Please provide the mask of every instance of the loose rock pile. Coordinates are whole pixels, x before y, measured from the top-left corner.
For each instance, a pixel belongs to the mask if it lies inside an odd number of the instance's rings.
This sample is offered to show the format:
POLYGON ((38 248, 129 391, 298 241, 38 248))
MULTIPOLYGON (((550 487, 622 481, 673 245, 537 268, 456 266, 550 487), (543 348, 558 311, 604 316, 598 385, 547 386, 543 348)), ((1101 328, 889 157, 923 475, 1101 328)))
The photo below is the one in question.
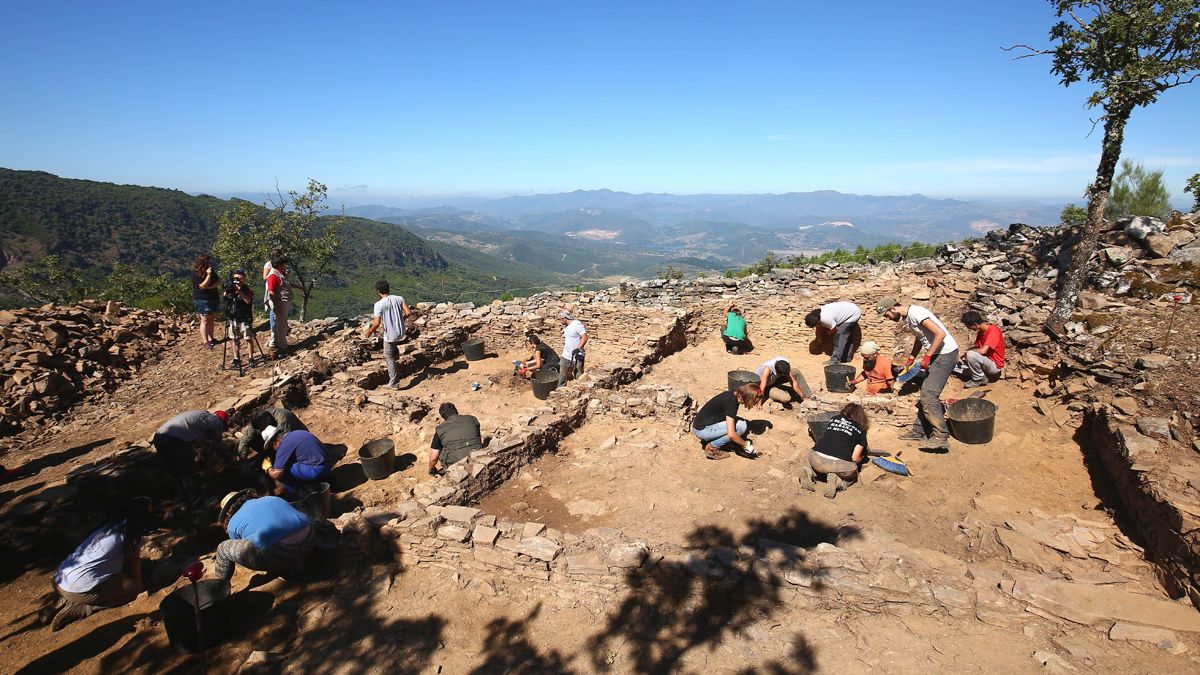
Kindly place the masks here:
POLYGON ((115 302, 85 301, 72 306, 53 306, 0 312, 0 339, 3 361, 0 365, 0 435, 11 434, 59 415, 78 401, 90 395, 112 390, 147 361, 151 362, 188 328, 186 321, 162 312, 129 308, 115 302))

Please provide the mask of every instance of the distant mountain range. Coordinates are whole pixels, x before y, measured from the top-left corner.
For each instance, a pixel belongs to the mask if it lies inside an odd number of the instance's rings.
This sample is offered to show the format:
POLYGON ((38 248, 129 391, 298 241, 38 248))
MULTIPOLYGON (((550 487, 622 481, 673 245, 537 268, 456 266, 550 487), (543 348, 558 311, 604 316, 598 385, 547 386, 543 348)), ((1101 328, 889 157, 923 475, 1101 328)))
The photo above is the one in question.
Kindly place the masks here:
POLYGON ((382 206, 348 207, 347 213, 439 231, 463 233, 538 231, 582 241, 605 242, 728 264, 740 264, 759 259, 768 251, 818 251, 895 242, 959 240, 1019 221, 1036 226, 1057 224, 1061 208, 1017 199, 1011 203, 936 199, 917 194, 902 196, 869 196, 826 191, 779 194, 724 195, 629 194, 608 189, 486 199, 476 197, 448 198, 438 208, 410 209, 382 206))

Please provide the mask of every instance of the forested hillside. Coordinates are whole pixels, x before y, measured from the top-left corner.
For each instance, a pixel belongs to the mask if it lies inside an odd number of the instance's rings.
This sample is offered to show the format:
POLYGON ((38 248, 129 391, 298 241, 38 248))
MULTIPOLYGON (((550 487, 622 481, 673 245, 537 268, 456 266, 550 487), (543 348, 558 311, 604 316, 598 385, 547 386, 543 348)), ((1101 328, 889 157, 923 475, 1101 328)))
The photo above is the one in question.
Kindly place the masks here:
MULTIPOLYGON (((194 256, 210 251, 216 237, 219 215, 232 208, 235 202, 204 195, 194 196, 175 190, 61 178, 45 172, 0 169, 0 271, 9 271, 27 262, 36 262, 51 254, 98 289, 118 262, 150 275, 169 274, 185 279, 194 256)), ((567 283, 563 277, 537 268, 457 247, 430 243, 399 226, 360 218, 341 218, 342 244, 334 260, 335 276, 314 292, 310 315, 355 314, 369 310, 376 278, 387 277, 395 289, 416 301, 449 299, 486 302, 510 288, 525 288, 567 283)), ((0 293, 0 304, 13 305, 22 302, 17 295, 0 293)))

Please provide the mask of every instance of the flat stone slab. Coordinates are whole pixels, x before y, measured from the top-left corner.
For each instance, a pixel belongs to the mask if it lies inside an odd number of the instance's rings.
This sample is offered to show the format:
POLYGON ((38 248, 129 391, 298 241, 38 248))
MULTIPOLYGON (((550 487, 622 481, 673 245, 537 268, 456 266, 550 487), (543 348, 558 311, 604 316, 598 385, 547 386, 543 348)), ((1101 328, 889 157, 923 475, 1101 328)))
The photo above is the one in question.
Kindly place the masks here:
POLYGON ((1165 600, 1161 600, 1107 586, 1096 586, 1061 581, 1039 576, 1020 576, 1015 583, 1011 595, 1040 609, 1073 622, 1088 625, 1111 621, 1120 621, 1181 631, 1200 632, 1200 613, 1191 607, 1165 600))

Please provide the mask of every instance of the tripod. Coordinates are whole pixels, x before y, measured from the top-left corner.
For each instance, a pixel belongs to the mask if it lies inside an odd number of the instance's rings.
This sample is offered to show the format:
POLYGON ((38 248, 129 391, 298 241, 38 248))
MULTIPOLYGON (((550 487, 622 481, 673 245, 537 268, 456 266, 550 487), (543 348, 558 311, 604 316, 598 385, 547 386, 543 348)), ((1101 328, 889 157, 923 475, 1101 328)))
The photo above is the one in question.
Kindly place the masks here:
MULTIPOLYGON (((239 361, 238 366, 239 376, 245 376, 245 366, 254 367, 254 353, 256 348, 260 358, 266 359, 266 356, 258 342, 253 327, 253 320, 247 322, 249 329, 249 338, 247 341, 247 347, 249 354, 246 362, 239 361)), ((225 335, 222 344, 222 362, 221 369, 226 370, 226 360, 227 350, 231 332, 230 328, 233 321, 228 316, 225 325, 225 335)))

